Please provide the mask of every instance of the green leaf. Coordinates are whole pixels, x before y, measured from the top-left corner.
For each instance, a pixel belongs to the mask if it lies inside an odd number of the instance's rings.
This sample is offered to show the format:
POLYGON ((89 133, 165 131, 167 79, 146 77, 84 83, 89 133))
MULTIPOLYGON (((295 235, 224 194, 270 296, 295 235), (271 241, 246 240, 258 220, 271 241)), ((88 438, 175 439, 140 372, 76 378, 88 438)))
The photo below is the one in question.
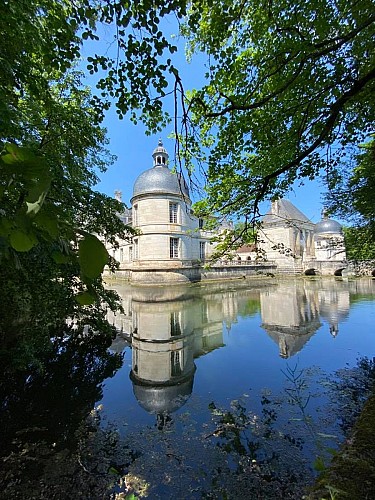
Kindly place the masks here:
POLYGON ((87 234, 79 243, 79 262, 82 274, 92 279, 99 277, 108 261, 108 253, 103 243, 94 235, 87 234))
POLYGON ((52 254, 52 257, 54 261, 58 264, 65 264, 69 262, 70 261, 70 257, 67 255, 63 254, 63 253, 58 251, 54 251, 52 254))
POLYGON ((47 212, 43 211, 44 212, 39 212, 33 222, 41 229, 47 232, 51 238, 57 238, 59 232, 58 221, 56 217, 47 212))
POLYGON ((95 303, 96 299, 96 297, 88 292, 86 290, 85 292, 81 292, 79 293, 75 296, 75 300, 81 305, 91 305, 95 303))
POLYGON ((35 184, 29 191, 26 201, 31 203, 36 202, 40 199, 41 195, 46 195, 50 188, 51 178, 48 171, 45 171, 40 177, 35 184))
POLYGON ((30 158, 30 152, 27 148, 22 148, 13 143, 6 143, 3 150, 7 152, 1 156, 2 161, 6 164, 12 164, 24 161, 30 158))
POLYGON ((42 180, 45 176, 49 178, 49 168, 44 158, 36 155, 28 148, 18 146, 12 143, 8 143, 4 146, 5 154, 1 155, 1 159, 7 167, 8 172, 12 173, 21 174, 24 178, 31 179, 39 176, 42 180))
POLYGON ((11 245, 16 251, 23 252, 27 252, 37 244, 37 240, 33 234, 27 234, 17 228, 16 230, 11 233, 9 240, 11 245))
POLYGON ((9 237, 10 233, 11 233, 13 228, 13 224, 12 221, 4 217, 0 219, 0 235, 5 237, 9 237))
POLYGON ((315 460, 313 464, 313 468, 317 471, 320 472, 324 471, 326 467, 323 460, 319 455, 315 460))

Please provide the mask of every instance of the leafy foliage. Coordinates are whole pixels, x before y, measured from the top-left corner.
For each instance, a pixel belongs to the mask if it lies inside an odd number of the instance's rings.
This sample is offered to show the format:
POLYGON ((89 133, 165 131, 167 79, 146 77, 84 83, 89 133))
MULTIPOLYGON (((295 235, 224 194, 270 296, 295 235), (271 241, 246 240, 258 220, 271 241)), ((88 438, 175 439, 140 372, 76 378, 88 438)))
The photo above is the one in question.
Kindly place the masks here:
POLYGON ((118 237, 127 237, 130 230, 116 217, 124 205, 92 189, 98 180, 97 171, 104 171, 113 159, 106 148, 106 133, 101 124, 106 104, 95 101, 90 91, 82 86, 80 74, 69 69, 77 56, 80 42, 76 33, 80 17, 79 4, 48 0, 25 2, 9 2, 4 5, 0 24, 2 37, 5 41, 1 48, 1 57, 7 64, 1 76, 1 94, 4 111, 0 129, 0 271, 2 283, 0 302, 2 310, 0 329, 1 356, 6 370, 23 369, 33 364, 42 368, 40 361, 51 348, 53 340, 72 333, 66 323, 67 318, 72 318, 81 332, 86 324, 99 329, 105 327, 104 315, 107 307, 115 308, 120 305, 103 287, 100 276, 105 264, 114 265, 96 234, 100 234, 114 243, 118 237), (79 251, 85 245, 86 251, 79 251))
POLYGON ((363 260, 370 260, 375 259, 375 242, 372 228, 368 226, 356 227, 347 227, 343 229, 348 260, 360 261, 363 260))
POLYGON ((344 229, 345 239, 348 258, 356 260, 369 259, 375 259, 375 204, 374 200, 375 180, 375 142, 373 138, 367 143, 361 146, 361 152, 351 156, 350 160, 354 166, 346 172, 342 173, 338 172, 334 179, 334 182, 326 198, 326 203, 330 211, 353 225, 344 229))
POLYGON ((352 1, 295 2, 285 1, 250 3, 227 1, 197 0, 192 3, 184 30, 190 44, 190 57, 201 51, 207 54, 207 84, 185 96, 191 115, 184 123, 190 135, 180 135, 189 167, 189 152, 201 151, 200 160, 207 164, 207 196, 201 212, 227 214, 255 219, 259 214, 259 202, 264 199, 274 199, 284 196, 296 179, 311 178, 338 165, 349 143, 356 145, 371 132, 374 121, 373 95, 375 72, 375 63, 372 45, 375 24, 373 0, 359 2, 352 1))

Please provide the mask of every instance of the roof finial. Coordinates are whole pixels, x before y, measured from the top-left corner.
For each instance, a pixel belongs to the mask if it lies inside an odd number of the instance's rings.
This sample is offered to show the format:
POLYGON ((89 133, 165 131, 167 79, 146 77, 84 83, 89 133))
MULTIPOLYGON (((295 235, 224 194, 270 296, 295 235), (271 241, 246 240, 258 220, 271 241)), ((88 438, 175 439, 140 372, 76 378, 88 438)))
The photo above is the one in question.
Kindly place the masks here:
POLYGON ((162 140, 160 137, 158 141, 158 146, 161 146, 162 148, 163 144, 162 140))

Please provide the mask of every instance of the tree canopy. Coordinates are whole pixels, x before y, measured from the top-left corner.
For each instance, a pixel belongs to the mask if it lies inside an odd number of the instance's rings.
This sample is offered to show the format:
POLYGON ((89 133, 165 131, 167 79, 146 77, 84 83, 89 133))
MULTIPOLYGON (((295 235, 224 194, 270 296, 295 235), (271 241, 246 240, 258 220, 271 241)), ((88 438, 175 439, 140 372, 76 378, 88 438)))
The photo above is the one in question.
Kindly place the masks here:
POLYGON ((345 170, 337 173, 332 186, 326 198, 326 205, 330 212, 349 222, 351 226, 344 229, 348 258, 357 260, 364 259, 375 259, 375 200, 374 196, 375 184, 375 141, 372 139, 360 147, 360 152, 348 158, 350 163, 345 170))
POLYGON ((370 0, 357 1, 286 1, 258 2, 197 0, 192 2, 183 32, 188 37, 191 59, 197 51, 207 54, 207 84, 185 95, 188 112, 184 125, 189 134, 180 136, 188 158, 200 150, 202 162, 207 164, 207 198, 199 207, 202 212, 232 214, 252 220, 258 216, 260 200, 283 197, 296 179, 313 178, 323 172, 326 176, 341 163, 348 145, 357 145, 367 137, 374 125, 374 94, 375 60, 373 48, 375 29, 374 2, 370 0))

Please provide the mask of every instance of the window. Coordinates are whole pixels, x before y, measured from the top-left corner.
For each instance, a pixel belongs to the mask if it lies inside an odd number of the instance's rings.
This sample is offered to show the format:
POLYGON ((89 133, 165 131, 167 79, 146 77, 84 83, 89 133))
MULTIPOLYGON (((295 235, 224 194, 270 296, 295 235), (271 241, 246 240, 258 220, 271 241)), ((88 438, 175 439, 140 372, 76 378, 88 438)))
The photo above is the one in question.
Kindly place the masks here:
POLYGON ((179 256, 179 238, 170 238, 170 257, 171 259, 180 257, 179 256))
POLYGON ((134 205, 133 210, 133 222, 134 226, 137 226, 138 224, 138 205, 134 205))
POLYGON ((181 334, 180 317, 180 313, 178 312, 172 312, 171 315, 170 319, 171 331, 171 337, 178 336, 182 335, 181 334))
POLYGON ((205 242, 200 242, 200 260, 205 260, 205 242))
POLYGON ((170 203, 169 206, 169 222, 175 224, 177 223, 178 213, 178 204, 176 203, 170 203))
POLYGON ((180 351, 172 351, 171 354, 171 374, 172 376, 176 376, 181 375, 182 372, 181 359, 180 351))
POLYGON ((200 218, 199 221, 199 229, 203 229, 204 223, 203 219, 200 218))
POLYGON ((129 262, 132 262, 133 260, 133 248, 131 245, 129 248, 129 262))
POLYGON ((120 251, 120 262, 123 262, 123 248, 121 248, 120 251))
POLYGON ((139 250, 138 239, 136 240, 134 240, 134 252, 133 259, 136 260, 139 258, 139 250))

